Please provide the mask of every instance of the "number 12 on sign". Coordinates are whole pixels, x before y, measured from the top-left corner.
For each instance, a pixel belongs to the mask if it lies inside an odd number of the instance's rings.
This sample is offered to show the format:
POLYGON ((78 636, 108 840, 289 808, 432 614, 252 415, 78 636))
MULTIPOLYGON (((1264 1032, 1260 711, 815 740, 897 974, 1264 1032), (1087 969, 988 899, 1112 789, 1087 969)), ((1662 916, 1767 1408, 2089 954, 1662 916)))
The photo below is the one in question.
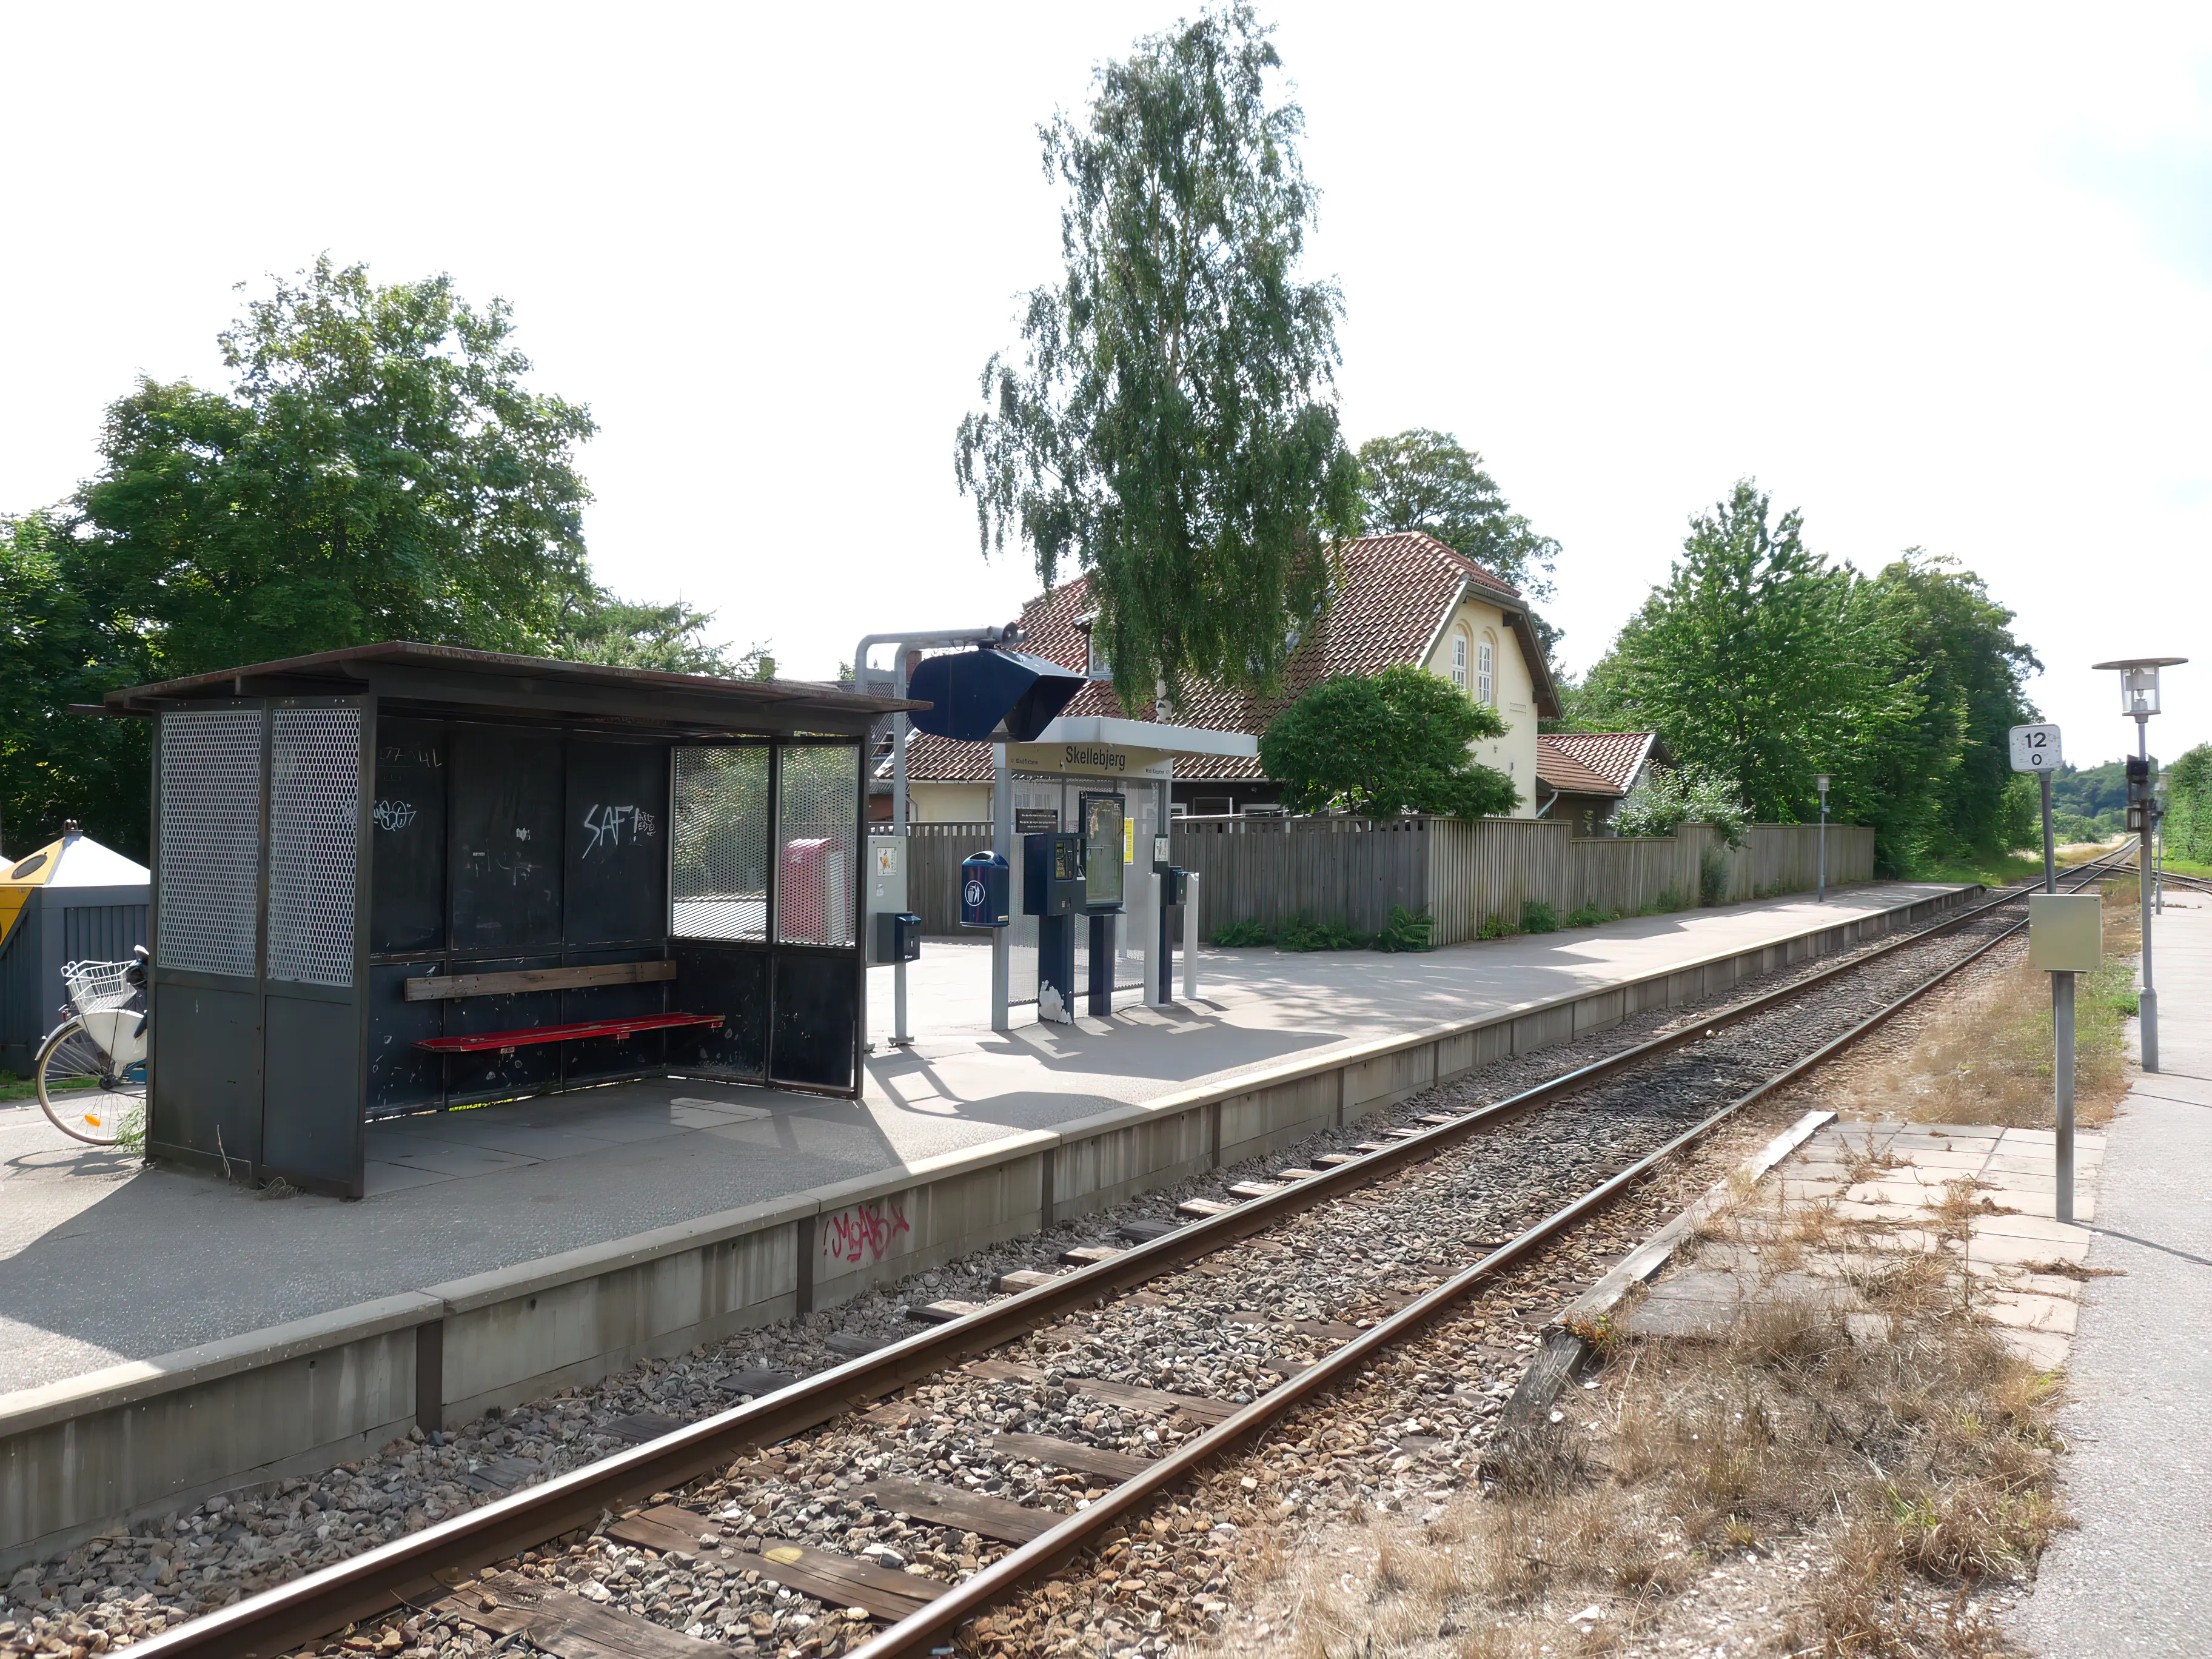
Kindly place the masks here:
POLYGON ((2015 726, 2009 730, 2010 769, 2023 773, 2055 773, 2062 763, 2060 729, 2055 723, 2015 726))
POLYGON ((2062 763, 2060 730, 2055 723, 2016 726, 2009 729, 2010 761, 2013 771, 2038 775, 2043 831, 2045 892, 2055 892, 2055 848, 2052 821, 2051 779, 2062 763))

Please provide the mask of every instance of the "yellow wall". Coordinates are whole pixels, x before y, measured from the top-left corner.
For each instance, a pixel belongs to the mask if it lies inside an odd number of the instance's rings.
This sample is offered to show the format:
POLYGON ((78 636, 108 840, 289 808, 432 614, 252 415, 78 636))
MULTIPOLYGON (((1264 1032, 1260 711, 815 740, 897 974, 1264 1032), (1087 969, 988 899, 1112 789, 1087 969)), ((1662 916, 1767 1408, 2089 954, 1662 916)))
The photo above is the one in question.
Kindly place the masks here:
POLYGON ((981 822, 991 819, 991 786, 987 783, 910 781, 908 785, 910 822, 981 822))
POLYGON ((1455 636, 1466 639, 1468 696, 1474 696, 1479 690, 1480 644, 1486 640, 1492 645, 1493 683, 1492 701, 1510 728, 1504 738, 1477 741, 1471 751, 1478 761, 1506 772, 1520 793, 1512 817, 1534 817, 1543 792, 1535 781, 1537 720, 1532 674, 1522 653, 1518 638, 1508 626, 1503 611, 1473 599, 1462 603, 1443 630, 1427 667, 1449 682, 1454 676, 1455 636))

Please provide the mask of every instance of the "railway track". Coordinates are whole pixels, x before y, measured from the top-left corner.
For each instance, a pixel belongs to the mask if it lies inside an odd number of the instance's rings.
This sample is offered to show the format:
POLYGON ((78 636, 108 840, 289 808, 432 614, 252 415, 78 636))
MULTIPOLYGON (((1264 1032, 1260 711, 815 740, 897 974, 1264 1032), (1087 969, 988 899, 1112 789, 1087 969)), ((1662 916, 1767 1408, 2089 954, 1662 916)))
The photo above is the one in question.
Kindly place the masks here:
MULTIPOLYGON (((1388 1352, 1583 1223, 1680 1151, 1849 1044, 2025 927, 2021 889, 1500 1099, 1432 1112, 1345 1152, 1191 1205, 1182 1225, 1136 1229, 1127 1249, 1078 1251, 1066 1273, 1016 1275, 1007 1295, 892 1346, 275 1588, 135 1644, 143 1655, 277 1656, 348 1630, 347 1650, 402 1654, 439 1624, 578 1659, 606 1653, 660 1659, 739 1650, 902 1655, 946 1650, 959 1626, 1059 1567, 1294 1411, 1358 1376, 1388 1352)), ((2119 867, 2123 849, 2065 873, 2077 886, 2119 867)), ((1501 1403, 1494 1393, 1458 1403, 1485 1419, 1501 1403)))

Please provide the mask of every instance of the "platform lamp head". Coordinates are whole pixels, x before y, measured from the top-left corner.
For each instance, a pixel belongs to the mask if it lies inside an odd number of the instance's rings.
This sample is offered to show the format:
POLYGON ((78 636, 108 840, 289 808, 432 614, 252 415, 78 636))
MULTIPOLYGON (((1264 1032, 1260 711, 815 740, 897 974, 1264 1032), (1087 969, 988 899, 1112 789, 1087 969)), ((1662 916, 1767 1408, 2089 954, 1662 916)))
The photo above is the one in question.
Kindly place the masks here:
POLYGON ((1823 808, 1825 808, 1831 784, 1831 775, 1826 774, 1816 775, 1814 781, 1823 808))
POLYGON ((2162 667, 2184 664, 2189 659, 2176 656, 2105 661, 2094 665, 2095 669, 2118 671, 2121 675, 2122 713, 2142 722, 2160 712, 2160 671, 2162 667))

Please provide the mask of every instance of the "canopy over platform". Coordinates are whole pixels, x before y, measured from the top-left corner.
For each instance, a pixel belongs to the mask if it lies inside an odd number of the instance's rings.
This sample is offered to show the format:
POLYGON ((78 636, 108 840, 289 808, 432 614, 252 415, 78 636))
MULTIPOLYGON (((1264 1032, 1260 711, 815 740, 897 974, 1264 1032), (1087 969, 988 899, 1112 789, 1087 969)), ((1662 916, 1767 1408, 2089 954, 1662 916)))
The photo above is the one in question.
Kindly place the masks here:
POLYGON ((858 869, 866 731, 883 714, 916 705, 806 682, 730 680, 389 641, 112 692, 101 710, 155 721, 149 1153, 357 1197, 363 1189, 366 1125, 380 1118, 649 1075, 690 1075, 856 1095, 865 1019, 858 869))

